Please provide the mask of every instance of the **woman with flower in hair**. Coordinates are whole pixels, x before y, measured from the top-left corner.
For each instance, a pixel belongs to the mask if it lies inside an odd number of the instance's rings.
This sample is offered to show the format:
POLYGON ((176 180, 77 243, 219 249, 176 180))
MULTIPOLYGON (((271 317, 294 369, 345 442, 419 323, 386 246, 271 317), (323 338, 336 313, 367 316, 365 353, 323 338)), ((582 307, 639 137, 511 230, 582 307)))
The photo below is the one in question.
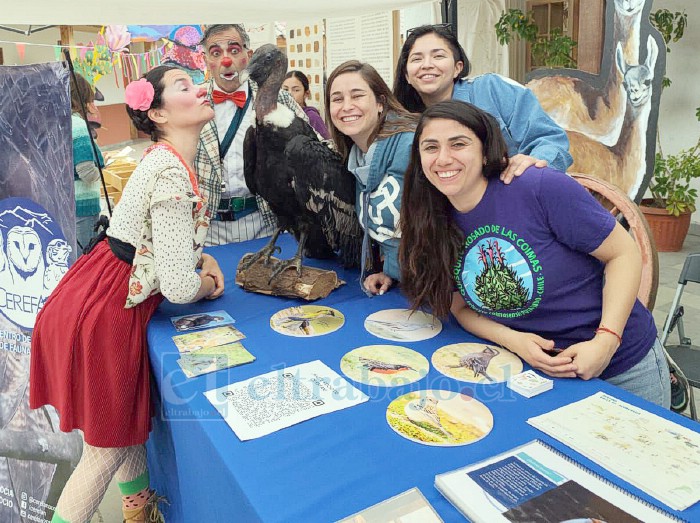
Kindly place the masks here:
POLYGON ((201 252, 210 218, 192 167, 201 128, 215 115, 204 90, 195 86, 188 75, 175 67, 159 66, 126 87, 127 112, 138 129, 150 135, 153 141, 125 188, 106 231, 90 245, 91 250, 70 268, 38 314, 32 338, 30 388, 30 406, 35 409, 50 403, 59 411, 61 431, 83 430, 83 456, 61 494, 52 522, 89 522, 112 478, 116 476, 123 498, 124 521, 164 521, 157 506, 158 498, 149 487, 145 446, 150 430, 149 362, 146 337, 147 323, 163 298, 178 304, 219 297, 224 289, 224 277, 215 259, 201 252))

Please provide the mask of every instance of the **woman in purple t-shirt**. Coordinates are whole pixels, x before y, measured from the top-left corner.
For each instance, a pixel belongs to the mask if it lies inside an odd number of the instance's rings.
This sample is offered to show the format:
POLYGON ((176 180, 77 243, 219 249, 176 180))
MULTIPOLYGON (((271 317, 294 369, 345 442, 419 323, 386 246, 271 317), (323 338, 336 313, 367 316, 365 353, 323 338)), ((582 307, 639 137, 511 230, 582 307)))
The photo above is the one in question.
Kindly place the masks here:
POLYGON ((532 366, 553 377, 590 379, 597 376, 664 407, 670 406, 670 379, 651 313, 636 299, 641 273, 641 257, 631 237, 595 199, 573 179, 554 169, 533 167, 507 187, 498 177, 508 164, 506 145, 496 121, 484 111, 464 102, 447 101, 433 105, 423 113, 412 144, 411 163, 405 175, 402 208, 412 210, 401 219, 402 238, 399 253, 402 287, 415 308, 426 305, 441 317, 451 312, 463 327, 477 336, 493 341, 515 353, 532 366))
POLYGON ((310 91, 308 78, 301 71, 295 70, 288 72, 283 83, 282 88, 290 93, 306 114, 312 127, 324 139, 329 139, 330 135, 328 130, 318 110, 314 107, 306 105, 306 99, 310 98, 310 91))

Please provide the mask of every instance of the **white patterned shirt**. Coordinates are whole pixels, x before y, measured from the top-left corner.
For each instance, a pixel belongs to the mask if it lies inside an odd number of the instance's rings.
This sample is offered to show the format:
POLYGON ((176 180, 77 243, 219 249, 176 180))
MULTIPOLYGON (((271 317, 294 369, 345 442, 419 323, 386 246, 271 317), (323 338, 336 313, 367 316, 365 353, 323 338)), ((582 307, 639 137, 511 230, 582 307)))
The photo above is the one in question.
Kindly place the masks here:
POLYGON ((190 303, 200 289, 201 280, 195 269, 199 259, 193 252, 194 224, 191 201, 169 199, 153 205, 148 197, 147 187, 151 178, 158 175, 153 192, 153 202, 171 195, 191 192, 192 188, 187 170, 177 157, 167 150, 156 149, 144 156, 127 183, 120 200, 115 207, 108 231, 109 236, 135 246, 139 245, 144 222, 148 217, 149 207, 152 223, 154 262, 157 279, 160 283, 160 292, 172 303, 190 303))

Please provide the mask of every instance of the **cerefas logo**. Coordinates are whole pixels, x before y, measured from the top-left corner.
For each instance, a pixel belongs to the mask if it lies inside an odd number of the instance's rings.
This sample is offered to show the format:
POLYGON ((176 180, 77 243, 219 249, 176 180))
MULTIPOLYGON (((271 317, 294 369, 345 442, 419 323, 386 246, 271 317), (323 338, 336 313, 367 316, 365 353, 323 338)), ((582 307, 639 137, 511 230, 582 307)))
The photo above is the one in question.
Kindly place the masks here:
POLYGON ((33 201, 22 198, 8 198, 0 202, 0 311, 8 320, 25 329, 33 329, 36 316, 46 300, 68 269, 68 260, 72 249, 68 244, 58 224, 48 212, 33 201))

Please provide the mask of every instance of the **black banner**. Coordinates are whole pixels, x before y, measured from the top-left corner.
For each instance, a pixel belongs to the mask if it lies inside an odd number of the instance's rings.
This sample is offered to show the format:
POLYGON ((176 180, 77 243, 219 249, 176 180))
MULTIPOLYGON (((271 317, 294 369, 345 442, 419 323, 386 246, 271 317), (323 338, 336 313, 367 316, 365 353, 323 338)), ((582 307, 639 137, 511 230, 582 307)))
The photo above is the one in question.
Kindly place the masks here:
POLYGON ((4 523, 49 522, 60 493, 80 457, 83 442, 77 432, 66 434, 59 431, 57 413, 51 406, 30 411, 28 401, 31 336, 36 316, 48 296, 75 258, 75 216, 70 103, 68 69, 57 62, 27 66, 0 66, 0 250, 0 520, 4 523))

